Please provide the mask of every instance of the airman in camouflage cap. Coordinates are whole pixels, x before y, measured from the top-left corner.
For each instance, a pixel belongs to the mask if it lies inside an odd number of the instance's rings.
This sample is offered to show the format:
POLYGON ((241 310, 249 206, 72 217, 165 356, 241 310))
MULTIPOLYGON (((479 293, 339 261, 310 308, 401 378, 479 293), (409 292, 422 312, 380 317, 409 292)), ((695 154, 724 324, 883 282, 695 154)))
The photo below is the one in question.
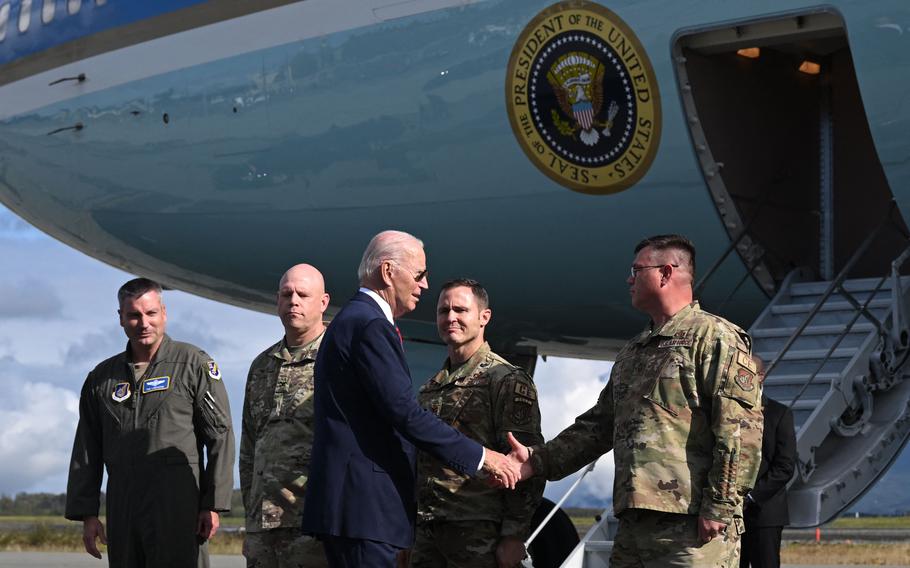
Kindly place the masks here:
MULTIPOLYGON (((491 317, 487 292, 474 280, 460 279, 448 282, 443 287, 437 306, 437 325, 439 334, 448 347, 448 357, 442 369, 421 388, 418 397, 420 403, 458 430, 487 447, 508 452, 507 432, 511 431, 526 444, 543 443, 536 390, 530 375, 493 352, 484 339, 484 330, 491 317)), ((478 567, 517 566, 525 555, 523 541, 529 535, 531 518, 541 499, 545 480, 538 478, 518 485, 515 491, 500 491, 489 486, 485 481, 456 473, 427 454, 418 457, 418 518, 416 542, 411 554, 411 567, 473 566, 478 567)))
POLYGON ((529 449, 515 445, 515 456, 524 462, 522 476, 534 474, 553 480, 562 478, 613 449, 615 469, 613 509, 620 521, 610 566, 738 566, 743 498, 755 481, 760 459, 762 430, 761 393, 748 334, 730 322, 702 310, 692 296, 695 249, 686 238, 665 234, 639 243, 628 280, 633 306, 651 317, 650 325, 620 350, 608 382, 595 405, 549 443, 529 449))
POLYGON ((322 316, 329 303, 322 275, 313 266, 302 264, 290 268, 281 279, 277 298, 278 312, 286 333, 279 342, 262 352, 252 363, 246 385, 240 451, 240 480, 246 515, 246 532, 243 552, 249 568, 290 568, 327 566, 322 544, 300 532, 301 514, 306 486, 313 433, 313 408, 314 363, 324 330, 322 316))

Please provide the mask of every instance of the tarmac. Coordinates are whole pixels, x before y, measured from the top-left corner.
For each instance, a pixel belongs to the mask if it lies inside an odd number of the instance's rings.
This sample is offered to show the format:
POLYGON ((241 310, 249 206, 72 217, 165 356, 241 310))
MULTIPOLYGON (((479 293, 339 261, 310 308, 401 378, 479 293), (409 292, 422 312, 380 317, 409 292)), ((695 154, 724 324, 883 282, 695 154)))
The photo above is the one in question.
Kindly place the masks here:
MULTIPOLYGON (((107 564, 106 559, 98 560, 84 553, 51 553, 29 552, 0 552, 0 568, 104 568, 107 564)), ((245 562, 242 556, 235 556, 213 555, 210 559, 212 568, 245 568, 245 562)), ((865 568, 866 565, 844 565, 832 566, 810 565, 784 565, 783 568, 865 568)), ((909 565, 901 566, 879 566, 876 568, 904 568, 909 565)))

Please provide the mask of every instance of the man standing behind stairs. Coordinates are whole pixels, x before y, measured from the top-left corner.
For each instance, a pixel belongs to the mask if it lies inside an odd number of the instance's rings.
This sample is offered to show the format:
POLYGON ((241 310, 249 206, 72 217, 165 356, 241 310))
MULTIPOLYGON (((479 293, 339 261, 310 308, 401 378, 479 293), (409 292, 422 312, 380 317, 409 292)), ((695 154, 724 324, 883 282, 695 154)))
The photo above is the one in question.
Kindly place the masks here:
POLYGON ((726 320, 701 310, 693 298, 692 284, 695 273, 695 248, 687 238, 677 235, 660 235, 643 240, 637 246, 628 281, 632 306, 650 316, 650 324, 619 351, 608 383, 594 406, 548 444, 526 448, 512 438, 513 457, 522 463, 522 480, 534 474, 553 480, 564 478, 609 450, 614 450, 615 471, 613 509, 620 522, 610 560, 611 568, 681 566, 737 567, 743 524, 743 498, 754 483, 760 457, 762 422, 760 399, 761 389, 751 357, 751 340, 746 332, 726 320))

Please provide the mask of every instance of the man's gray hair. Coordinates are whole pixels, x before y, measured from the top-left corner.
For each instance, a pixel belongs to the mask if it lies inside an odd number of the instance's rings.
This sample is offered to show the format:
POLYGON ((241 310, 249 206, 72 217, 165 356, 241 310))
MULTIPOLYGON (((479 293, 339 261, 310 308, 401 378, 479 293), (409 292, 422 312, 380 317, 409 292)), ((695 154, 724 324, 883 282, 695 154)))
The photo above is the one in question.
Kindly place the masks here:
POLYGON ((366 285, 374 279, 379 271, 383 261, 390 260, 400 264, 405 261, 408 252, 415 244, 422 248, 424 243, 412 235, 403 231, 388 230, 379 233, 373 237, 364 252, 358 270, 358 278, 361 285, 366 285))
POLYGON ((125 300, 139 297, 151 291, 157 292, 160 296, 162 292, 162 288, 160 284, 147 278, 136 278, 127 282, 121 286, 117 293, 118 301, 118 305, 122 306, 125 300))

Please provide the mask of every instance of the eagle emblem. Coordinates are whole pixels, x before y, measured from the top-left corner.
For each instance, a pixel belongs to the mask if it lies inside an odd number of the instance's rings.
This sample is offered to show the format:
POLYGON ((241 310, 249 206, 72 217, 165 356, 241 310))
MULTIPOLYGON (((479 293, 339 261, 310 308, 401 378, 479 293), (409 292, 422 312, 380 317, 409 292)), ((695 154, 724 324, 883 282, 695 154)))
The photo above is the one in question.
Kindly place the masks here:
POLYGON ((575 138, 576 134, 583 144, 593 146, 599 142, 602 134, 606 138, 610 137, 614 120, 620 109, 616 101, 611 101, 607 110, 606 122, 598 120, 604 102, 603 87, 605 68, 602 62, 592 55, 578 51, 572 51, 561 56, 553 64, 547 74, 547 78, 565 116, 573 119, 574 125, 564 120, 554 108, 552 115, 554 124, 561 134, 575 138))

